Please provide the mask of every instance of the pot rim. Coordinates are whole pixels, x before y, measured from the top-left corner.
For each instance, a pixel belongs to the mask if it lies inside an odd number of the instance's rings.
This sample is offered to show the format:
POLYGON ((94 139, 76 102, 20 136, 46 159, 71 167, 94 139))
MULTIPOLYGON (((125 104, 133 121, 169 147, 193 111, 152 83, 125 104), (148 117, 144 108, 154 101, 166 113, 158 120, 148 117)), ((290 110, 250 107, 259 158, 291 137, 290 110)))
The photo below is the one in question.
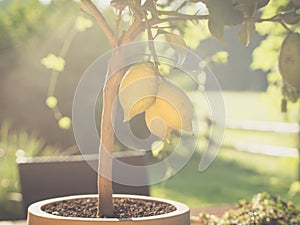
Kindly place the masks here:
POLYGON ((139 221, 152 220, 166 218, 187 213, 189 213, 189 207, 182 203, 167 199, 145 196, 138 195, 118 194, 113 194, 113 198, 123 198, 142 199, 151 201, 162 202, 175 206, 176 210, 172 212, 160 215, 143 217, 135 218, 126 218, 122 219, 114 218, 92 218, 72 217, 68 217, 53 215, 45 212, 41 209, 44 205, 59 201, 65 200, 85 198, 98 198, 98 194, 86 194, 82 195, 78 195, 61 197, 44 200, 31 204, 28 209, 28 213, 38 217, 44 217, 53 219, 66 220, 90 221, 105 221, 109 222, 118 221, 139 221))

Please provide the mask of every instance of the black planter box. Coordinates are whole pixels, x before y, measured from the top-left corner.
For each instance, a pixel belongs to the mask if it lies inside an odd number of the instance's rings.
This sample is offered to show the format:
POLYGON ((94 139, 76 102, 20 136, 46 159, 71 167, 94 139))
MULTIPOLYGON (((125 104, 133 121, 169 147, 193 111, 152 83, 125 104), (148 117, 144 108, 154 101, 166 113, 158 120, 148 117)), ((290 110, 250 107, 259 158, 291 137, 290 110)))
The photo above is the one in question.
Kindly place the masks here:
MULTIPOLYGON (((98 155, 86 155, 83 157, 80 155, 75 155, 73 156, 49 157, 44 157, 24 158, 18 159, 18 165, 21 187, 21 191, 23 196, 24 218, 26 217, 26 212, 29 205, 37 201, 52 198, 72 195, 97 193, 97 173, 90 166, 87 161, 92 164, 95 169, 98 162, 98 155)), ((145 165, 145 154, 143 153, 120 152, 120 153, 113 154, 117 159, 125 163, 136 166, 141 166, 145 165)), ((149 195, 149 186, 129 186, 120 184, 113 182, 113 192, 120 194, 128 194, 149 195)), ((129 174, 125 171, 118 171, 118 169, 113 169, 112 177, 121 172, 124 177, 134 177, 144 183, 147 181, 147 171, 142 167, 134 174, 129 174)))

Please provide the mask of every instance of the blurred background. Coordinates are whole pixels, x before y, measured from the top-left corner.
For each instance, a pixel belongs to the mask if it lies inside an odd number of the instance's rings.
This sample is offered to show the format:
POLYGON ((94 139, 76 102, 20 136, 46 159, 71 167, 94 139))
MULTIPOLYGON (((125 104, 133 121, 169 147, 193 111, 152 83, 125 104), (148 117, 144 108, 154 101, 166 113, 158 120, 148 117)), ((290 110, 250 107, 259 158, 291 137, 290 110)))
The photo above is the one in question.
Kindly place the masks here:
MULTIPOLYGON (((30 156, 73 154, 77 153, 75 142, 70 122, 73 98, 77 83, 88 66, 100 55, 109 49, 109 44, 100 29, 80 13, 80 2, 67 0, 0 0, 0 220, 20 218, 22 199, 16 162, 17 157, 30 156), (66 62, 62 70, 58 68, 50 70, 44 67, 51 67, 51 60, 56 60, 48 54, 61 55, 66 62)), ((300 185, 297 181, 298 173, 298 153, 297 149, 299 136, 298 120, 299 116, 299 108, 298 104, 289 105, 289 113, 280 113, 280 93, 274 80, 274 74, 270 68, 261 66, 256 49, 263 41, 267 40, 267 36, 258 33, 249 47, 245 48, 240 45, 236 36, 239 28, 233 28, 225 34, 225 45, 203 34, 203 38, 193 39, 193 33, 200 33, 201 29, 191 25, 182 32, 189 46, 204 58, 213 58, 218 51, 226 52, 221 60, 212 60, 209 64, 215 74, 223 90, 228 126, 226 130, 222 148, 216 160, 206 172, 200 174, 197 170, 202 148, 196 150, 200 152, 178 174, 167 181, 151 187, 151 195, 181 201, 192 207, 221 204, 232 204, 241 198, 248 197, 260 191, 266 191, 294 201, 300 207, 300 185), (182 193, 183 188, 186 192, 182 193)), ((114 12, 103 8, 104 14, 110 23, 114 23, 114 12)), ((268 59, 264 59, 266 64, 276 64, 268 59)), ((276 51, 272 54, 272 60, 278 56, 276 51)))

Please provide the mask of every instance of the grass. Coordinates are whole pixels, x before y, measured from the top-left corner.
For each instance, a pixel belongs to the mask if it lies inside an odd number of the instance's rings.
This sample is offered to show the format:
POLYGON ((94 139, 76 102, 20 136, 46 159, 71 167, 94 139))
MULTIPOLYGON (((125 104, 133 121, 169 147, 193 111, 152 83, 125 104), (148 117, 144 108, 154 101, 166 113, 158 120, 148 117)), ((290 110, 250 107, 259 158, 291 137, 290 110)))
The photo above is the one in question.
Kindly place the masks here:
MULTIPOLYGON (((297 178, 297 159, 285 157, 275 157, 236 151, 231 149, 222 148, 213 164, 205 171, 201 173, 197 171, 201 156, 201 151, 199 151, 180 172, 168 180, 160 184, 151 186, 151 195, 158 197, 163 197, 183 202, 192 207, 196 207, 220 204, 232 204, 240 199, 245 198, 249 199, 256 193, 265 191, 275 195, 279 195, 286 200, 293 200, 300 208, 300 195, 299 193, 294 196, 288 194, 291 185, 297 178)), ((260 93, 230 93, 224 93, 224 98, 226 110, 226 118, 231 119, 273 121, 283 121, 296 122, 295 111, 293 111, 294 115, 285 116, 280 111, 280 99, 272 99, 272 96, 260 93)), ((223 144, 232 145, 239 141, 282 146, 287 147, 297 147, 297 136, 249 131, 226 130, 223 144)))
MULTIPOLYGON (((266 191, 276 195, 280 195, 284 198, 289 199, 293 198, 287 195, 290 185, 296 177, 296 160, 289 158, 278 158, 266 156, 258 156, 253 154, 237 152, 233 150, 226 149, 222 149, 216 160, 206 171, 201 173, 197 171, 200 155, 196 155, 188 164, 185 168, 176 175, 167 181, 158 185, 153 186, 151 190, 151 195, 159 197, 164 197, 183 202, 187 204, 191 207, 196 207, 219 204, 231 204, 243 198, 249 198, 254 194, 258 192, 266 191)), ((292 199, 299 205, 300 201, 300 196, 292 199)))

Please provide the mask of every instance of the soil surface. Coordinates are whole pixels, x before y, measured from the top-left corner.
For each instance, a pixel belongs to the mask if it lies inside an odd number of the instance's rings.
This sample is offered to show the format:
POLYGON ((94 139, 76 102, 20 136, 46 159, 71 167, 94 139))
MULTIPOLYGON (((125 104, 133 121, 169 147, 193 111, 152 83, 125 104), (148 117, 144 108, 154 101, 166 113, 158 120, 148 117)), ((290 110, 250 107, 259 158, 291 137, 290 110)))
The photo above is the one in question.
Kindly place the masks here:
MULTIPOLYGON (((130 198, 113 198, 114 214, 115 218, 132 218, 145 217, 166 214, 175 211, 176 207, 172 205, 165 203, 153 201, 136 199, 130 198)), ((97 218, 97 208, 98 202, 97 198, 81 198, 79 199, 65 200, 48 204, 42 207, 42 210, 50 214, 59 216, 70 217, 96 218, 97 218)))

